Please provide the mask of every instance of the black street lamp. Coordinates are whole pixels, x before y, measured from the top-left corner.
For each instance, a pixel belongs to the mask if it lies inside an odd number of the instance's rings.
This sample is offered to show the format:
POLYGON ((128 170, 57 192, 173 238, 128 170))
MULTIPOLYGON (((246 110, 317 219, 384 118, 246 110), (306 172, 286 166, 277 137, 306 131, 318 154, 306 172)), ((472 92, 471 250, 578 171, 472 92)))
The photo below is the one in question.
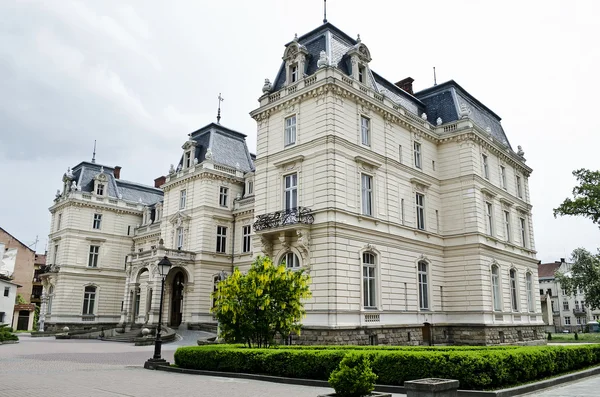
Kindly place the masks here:
POLYGON ((159 315, 158 324, 155 341, 155 346, 154 353, 153 357, 145 362, 144 367, 148 369, 155 369, 159 365, 169 365, 169 363, 161 357, 161 349, 162 345, 161 334, 162 317, 163 307, 164 285, 166 276, 168 273, 172 265, 167 256, 163 256, 165 257, 158 263, 158 268, 161 278, 161 288, 159 310, 159 315))

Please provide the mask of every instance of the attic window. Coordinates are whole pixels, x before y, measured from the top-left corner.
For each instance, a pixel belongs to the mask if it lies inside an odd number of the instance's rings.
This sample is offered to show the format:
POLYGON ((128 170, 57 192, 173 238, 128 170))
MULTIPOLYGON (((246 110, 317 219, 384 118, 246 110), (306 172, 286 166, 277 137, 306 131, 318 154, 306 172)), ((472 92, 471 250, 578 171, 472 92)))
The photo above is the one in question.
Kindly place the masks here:
POLYGON ((294 83, 298 81, 298 65, 296 64, 292 64, 294 65, 291 65, 289 70, 290 74, 290 83, 294 83))
POLYGON ((359 65, 358 68, 358 78, 359 82, 364 84, 366 80, 366 71, 364 66, 363 65, 359 65))
POLYGON ((189 168, 191 165, 191 152, 186 152, 185 155, 185 168, 189 168))
POLYGON ((104 184, 100 183, 98 183, 96 189, 96 194, 101 196, 104 195, 104 188, 105 188, 104 184))

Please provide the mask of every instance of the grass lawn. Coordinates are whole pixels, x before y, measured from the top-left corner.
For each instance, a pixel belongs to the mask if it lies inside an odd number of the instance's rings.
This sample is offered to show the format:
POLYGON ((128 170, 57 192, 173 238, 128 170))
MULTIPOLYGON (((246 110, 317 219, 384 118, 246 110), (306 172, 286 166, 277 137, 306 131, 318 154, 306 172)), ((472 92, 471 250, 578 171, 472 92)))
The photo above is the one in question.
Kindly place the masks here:
POLYGON ((600 333, 578 333, 578 340, 575 340, 575 333, 552 333, 552 339, 548 342, 559 342, 563 343, 570 342, 593 342, 600 343, 600 333))

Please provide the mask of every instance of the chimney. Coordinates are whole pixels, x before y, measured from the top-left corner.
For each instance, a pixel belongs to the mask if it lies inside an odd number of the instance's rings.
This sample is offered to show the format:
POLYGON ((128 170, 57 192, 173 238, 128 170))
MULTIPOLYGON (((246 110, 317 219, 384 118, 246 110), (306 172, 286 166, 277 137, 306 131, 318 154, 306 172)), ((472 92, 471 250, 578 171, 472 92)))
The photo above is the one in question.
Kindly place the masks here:
POLYGON ((413 94, 413 90, 412 83, 414 82, 414 78, 408 77, 394 84, 398 87, 403 90, 412 95, 413 94))
POLYGON ((120 171, 122 167, 120 166, 115 166, 114 169, 113 174, 115 179, 120 179, 120 171))
POLYGON ((154 187, 156 188, 160 188, 164 183, 165 185, 166 180, 166 176, 160 176, 154 180, 154 187))
POLYGON ((562 264, 566 263, 565 262, 565 258, 560 258, 561 265, 562 264))

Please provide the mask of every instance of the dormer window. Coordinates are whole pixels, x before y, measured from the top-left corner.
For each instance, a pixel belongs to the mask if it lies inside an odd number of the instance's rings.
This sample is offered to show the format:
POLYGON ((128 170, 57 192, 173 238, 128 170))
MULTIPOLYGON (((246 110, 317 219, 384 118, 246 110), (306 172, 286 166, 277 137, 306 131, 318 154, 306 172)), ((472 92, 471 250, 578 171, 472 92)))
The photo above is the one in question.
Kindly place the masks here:
POLYGON ((366 71, 364 66, 363 65, 359 65, 358 68, 358 78, 359 82, 364 84, 366 81, 366 71))
POLYGON ((186 152, 184 157, 185 161, 184 160, 185 168, 189 168, 191 165, 191 152, 186 152))
POLYGON ((298 80, 298 65, 296 64, 294 64, 290 66, 290 82, 293 83, 297 82, 298 80))
POLYGON ((96 190, 96 194, 101 196, 105 194, 104 193, 105 185, 101 183, 98 183, 97 186, 96 190))

